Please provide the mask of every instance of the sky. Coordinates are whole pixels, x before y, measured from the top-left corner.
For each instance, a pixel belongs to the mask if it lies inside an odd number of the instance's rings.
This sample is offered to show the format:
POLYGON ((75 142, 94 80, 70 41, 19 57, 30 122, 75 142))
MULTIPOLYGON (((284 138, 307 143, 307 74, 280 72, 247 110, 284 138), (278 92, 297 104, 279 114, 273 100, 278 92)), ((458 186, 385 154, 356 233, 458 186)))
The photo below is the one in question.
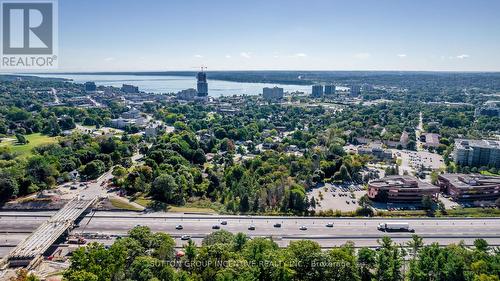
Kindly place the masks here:
POLYGON ((167 0, 59 0, 59 71, 134 71, 197 70, 203 65, 213 70, 418 70, 441 71, 500 71, 500 0, 277 0, 167 0))

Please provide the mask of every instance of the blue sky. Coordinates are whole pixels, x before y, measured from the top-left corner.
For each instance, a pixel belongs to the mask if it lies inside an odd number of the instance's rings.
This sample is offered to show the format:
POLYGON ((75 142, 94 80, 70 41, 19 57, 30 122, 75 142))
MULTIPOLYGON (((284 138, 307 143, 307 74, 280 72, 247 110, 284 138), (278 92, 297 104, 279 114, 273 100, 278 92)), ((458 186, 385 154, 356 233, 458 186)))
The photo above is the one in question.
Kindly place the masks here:
POLYGON ((59 0, 59 71, 101 71, 194 70, 205 64, 209 70, 268 70, 272 69, 319 70, 441 70, 464 71, 499 71, 500 65, 500 1, 493 0, 265 0, 240 1, 234 0, 59 0))

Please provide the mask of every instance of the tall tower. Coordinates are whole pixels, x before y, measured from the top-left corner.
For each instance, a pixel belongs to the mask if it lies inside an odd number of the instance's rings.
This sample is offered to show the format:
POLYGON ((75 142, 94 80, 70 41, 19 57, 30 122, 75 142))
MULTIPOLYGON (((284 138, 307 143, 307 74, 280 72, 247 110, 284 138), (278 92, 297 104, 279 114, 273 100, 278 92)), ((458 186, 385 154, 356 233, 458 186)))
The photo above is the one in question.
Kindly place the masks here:
POLYGON ((208 85, 207 81, 206 74, 203 70, 204 68, 202 67, 200 72, 197 73, 197 96, 200 97, 207 97, 208 95, 208 85))

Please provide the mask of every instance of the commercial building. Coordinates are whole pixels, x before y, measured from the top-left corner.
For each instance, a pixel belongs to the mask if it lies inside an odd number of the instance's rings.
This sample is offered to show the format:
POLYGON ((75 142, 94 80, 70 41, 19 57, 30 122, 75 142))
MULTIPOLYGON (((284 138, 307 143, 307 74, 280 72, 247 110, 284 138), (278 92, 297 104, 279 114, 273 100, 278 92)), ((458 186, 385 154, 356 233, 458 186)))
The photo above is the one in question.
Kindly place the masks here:
POLYGON ((322 97, 324 92, 323 87, 323 85, 313 85, 312 88, 311 96, 315 98, 317 98, 322 97))
POLYGON ((442 191, 448 194, 453 198, 457 200, 483 201, 488 200, 495 200, 500 197, 500 177, 490 176, 486 176, 478 174, 444 174, 438 176, 438 181, 442 191))
POLYGON ((263 98, 267 100, 279 100, 283 99, 284 93, 284 89, 279 87, 274 87, 272 88, 266 87, 264 88, 263 89, 263 98))
POLYGON ((436 199, 439 193, 440 188, 419 180, 417 178, 410 176, 403 176, 395 175, 372 181, 368 185, 368 197, 374 201, 391 202, 420 202, 424 196, 428 196, 434 199, 436 199))
POLYGON ((369 91, 367 92, 372 91, 374 90, 374 89, 373 85, 369 84, 364 84, 362 88, 363 88, 364 91, 369 91))
POLYGON ((95 92, 97 89, 96 84, 93 82, 86 82, 84 83, 85 91, 88 92, 95 92))
POLYGON ((481 116, 496 117, 500 117, 500 101, 487 101, 482 107, 476 108, 475 112, 475 116, 477 117, 481 116))
POLYGON ((139 92, 139 88, 136 86, 126 84, 122 84, 121 91, 125 93, 137 93, 139 92))
POLYGON ((202 71, 197 73, 197 93, 198 97, 207 97, 208 95, 208 88, 207 77, 205 72, 202 71))
POLYGON ((198 93, 196 89, 190 88, 191 89, 186 89, 178 92, 176 95, 176 99, 181 100, 190 101, 195 99, 196 98, 198 93))
POLYGON ((358 85, 351 85, 350 88, 350 96, 355 97, 359 96, 361 92, 361 87, 358 85))
POLYGON ((336 91, 336 86, 332 84, 328 84, 330 85, 325 85, 324 90, 324 95, 328 96, 329 95, 335 95, 336 91))
POLYGON ((492 140, 477 140, 459 139, 455 139, 455 148, 453 154, 454 162, 462 166, 479 167, 483 166, 500 168, 500 141, 492 140))
POLYGON ((121 116, 123 118, 128 119, 132 119, 139 118, 141 116, 141 112, 135 108, 131 108, 131 109, 127 111, 122 113, 121 116))
POLYGON ((147 126, 144 131, 144 135, 147 137, 155 137, 160 134, 163 128, 162 123, 159 121, 155 121, 147 126))
POLYGON ((431 133, 424 133, 420 135, 420 141, 423 142, 423 146, 426 147, 431 147, 435 148, 439 147, 440 143, 439 140, 440 136, 439 134, 431 133))
POLYGON ((389 160, 393 159, 392 151, 389 149, 384 149, 381 142, 372 142, 367 145, 359 147, 358 148, 357 150, 358 154, 363 155, 371 155, 378 159, 379 160, 389 160))

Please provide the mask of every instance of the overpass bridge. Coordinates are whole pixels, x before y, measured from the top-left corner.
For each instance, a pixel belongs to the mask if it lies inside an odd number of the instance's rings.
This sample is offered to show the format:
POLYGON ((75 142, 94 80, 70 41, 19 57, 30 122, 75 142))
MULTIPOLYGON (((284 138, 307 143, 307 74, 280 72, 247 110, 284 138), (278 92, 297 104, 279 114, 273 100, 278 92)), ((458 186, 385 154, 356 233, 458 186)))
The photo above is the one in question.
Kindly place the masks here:
POLYGON ((73 227, 74 221, 88 209, 92 205, 97 201, 98 197, 96 196, 90 198, 84 199, 80 197, 75 198, 70 201, 52 217, 43 223, 29 236, 10 252, 7 258, 8 265, 13 267, 20 266, 27 266, 29 267, 37 263, 45 251, 62 235, 73 227))
POLYGON ((100 196, 106 193, 102 187, 102 183, 112 178, 111 171, 108 171, 95 181, 88 184, 88 187, 82 190, 62 208, 50 218, 39 226, 35 231, 10 252, 3 262, 12 267, 23 266, 30 268, 37 264, 41 260, 42 256, 56 240, 64 234, 69 232, 74 226, 74 222, 90 207, 97 202, 100 196))

